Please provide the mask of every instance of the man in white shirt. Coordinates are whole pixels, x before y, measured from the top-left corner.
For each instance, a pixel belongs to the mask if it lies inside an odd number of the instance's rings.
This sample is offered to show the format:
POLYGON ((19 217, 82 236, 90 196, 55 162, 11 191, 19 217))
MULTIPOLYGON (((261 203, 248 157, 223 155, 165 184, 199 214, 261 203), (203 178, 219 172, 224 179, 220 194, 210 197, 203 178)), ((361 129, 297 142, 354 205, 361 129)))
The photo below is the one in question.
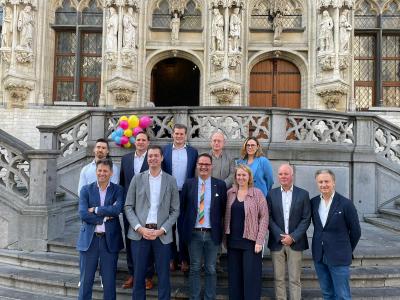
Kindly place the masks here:
POLYGON ((138 174, 132 180, 127 195, 124 209, 126 217, 130 225, 129 228, 128 237, 131 241, 131 251, 135 263, 134 267, 135 281, 132 298, 138 300, 146 300, 145 280, 149 255, 154 252, 155 265, 158 276, 158 299, 163 300, 169 300, 171 292, 169 270, 169 263, 171 248, 171 244, 173 240, 172 233, 172 227, 175 223, 179 215, 179 194, 175 178, 161 170, 161 164, 163 160, 163 155, 161 147, 153 145, 148 148, 147 159, 149 170, 138 174))
MULTIPOLYGON (((96 140, 95 146, 93 150, 95 156, 93 161, 82 168, 80 175, 78 187, 78 196, 80 193, 80 191, 83 186, 94 182, 97 180, 96 175, 96 162, 102 159, 109 157, 109 145, 107 140, 103 138, 99 138, 101 139, 96 140)), ((111 177, 111 182, 115 184, 119 184, 119 170, 117 166, 113 164, 112 176, 111 177)))
POLYGON ((308 244, 306 232, 310 224, 311 216, 311 211, 309 193, 298 187, 293 185, 293 168, 288 164, 282 164, 278 170, 278 179, 281 186, 270 191, 267 196, 267 200, 269 208, 269 233, 268 247, 270 248, 274 271, 275 295, 277 300, 287 300, 286 292, 285 277, 286 261, 288 266, 290 300, 301 300, 301 285, 300 281, 302 257, 302 252, 308 248, 308 244))

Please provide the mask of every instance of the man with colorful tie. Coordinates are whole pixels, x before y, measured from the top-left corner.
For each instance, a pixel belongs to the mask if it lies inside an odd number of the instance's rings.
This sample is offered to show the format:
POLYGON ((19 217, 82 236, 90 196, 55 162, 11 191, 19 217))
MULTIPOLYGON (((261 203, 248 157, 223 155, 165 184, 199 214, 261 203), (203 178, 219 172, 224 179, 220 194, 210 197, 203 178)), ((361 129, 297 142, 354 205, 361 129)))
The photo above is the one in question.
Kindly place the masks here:
POLYGON ((216 295, 216 262, 218 250, 222 241, 223 227, 223 221, 226 203, 226 185, 224 181, 211 177, 212 167, 212 156, 204 152, 198 157, 196 166, 198 178, 187 179, 182 189, 181 200, 182 205, 181 209, 183 220, 183 224, 182 239, 188 246, 190 261, 189 283, 190 285, 190 299, 195 300, 200 300, 201 285, 200 282, 200 275, 202 264, 204 258, 205 280, 205 286, 204 299, 215 299, 216 295))

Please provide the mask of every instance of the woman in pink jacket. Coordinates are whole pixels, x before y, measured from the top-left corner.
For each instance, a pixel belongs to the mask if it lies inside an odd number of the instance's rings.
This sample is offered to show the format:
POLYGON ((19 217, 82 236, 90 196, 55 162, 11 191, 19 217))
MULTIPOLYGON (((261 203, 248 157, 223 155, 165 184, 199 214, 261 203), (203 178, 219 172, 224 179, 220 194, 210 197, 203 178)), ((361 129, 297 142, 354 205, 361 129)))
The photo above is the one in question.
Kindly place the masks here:
POLYGON ((228 252, 228 266, 229 300, 255 300, 260 299, 261 295, 262 277, 262 250, 265 240, 268 228, 268 206, 262 191, 253 186, 253 178, 251 170, 248 166, 241 164, 236 167, 235 174, 235 184, 228 192, 228 194, 225 217, 225 224, 226 244, 228 252))

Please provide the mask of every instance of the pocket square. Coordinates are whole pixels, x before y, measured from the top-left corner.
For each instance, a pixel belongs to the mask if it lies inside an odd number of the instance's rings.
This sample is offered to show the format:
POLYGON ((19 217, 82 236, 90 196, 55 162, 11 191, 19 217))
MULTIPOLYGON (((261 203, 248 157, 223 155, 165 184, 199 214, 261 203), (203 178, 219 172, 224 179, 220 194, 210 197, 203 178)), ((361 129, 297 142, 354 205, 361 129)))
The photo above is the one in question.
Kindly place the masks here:
POLYGON ((220 195, 217 193, 216 192, 215 197, 218 197, 220 195))

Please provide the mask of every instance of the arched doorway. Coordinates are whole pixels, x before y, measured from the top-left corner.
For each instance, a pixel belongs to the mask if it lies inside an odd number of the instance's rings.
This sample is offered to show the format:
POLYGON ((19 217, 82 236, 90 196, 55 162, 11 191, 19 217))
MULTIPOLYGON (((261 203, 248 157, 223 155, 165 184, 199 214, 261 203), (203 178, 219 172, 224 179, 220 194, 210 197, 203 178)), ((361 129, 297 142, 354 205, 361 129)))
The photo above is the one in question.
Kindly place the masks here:
POLYGON ((157 63, 152 70, 151 77, 151 100, 157 107, 174 106, 199 106, 199 95, 200 73, 198 66, 191 61, 181 58, 168 58, 157 63))
POLYGON ((261 107, 275 107, 300 108, 301 104, 301 76, 298 68, 292 63, 282 59, 274 58, 261 61, 254 66, 250 74, 250 106, 261 107))

